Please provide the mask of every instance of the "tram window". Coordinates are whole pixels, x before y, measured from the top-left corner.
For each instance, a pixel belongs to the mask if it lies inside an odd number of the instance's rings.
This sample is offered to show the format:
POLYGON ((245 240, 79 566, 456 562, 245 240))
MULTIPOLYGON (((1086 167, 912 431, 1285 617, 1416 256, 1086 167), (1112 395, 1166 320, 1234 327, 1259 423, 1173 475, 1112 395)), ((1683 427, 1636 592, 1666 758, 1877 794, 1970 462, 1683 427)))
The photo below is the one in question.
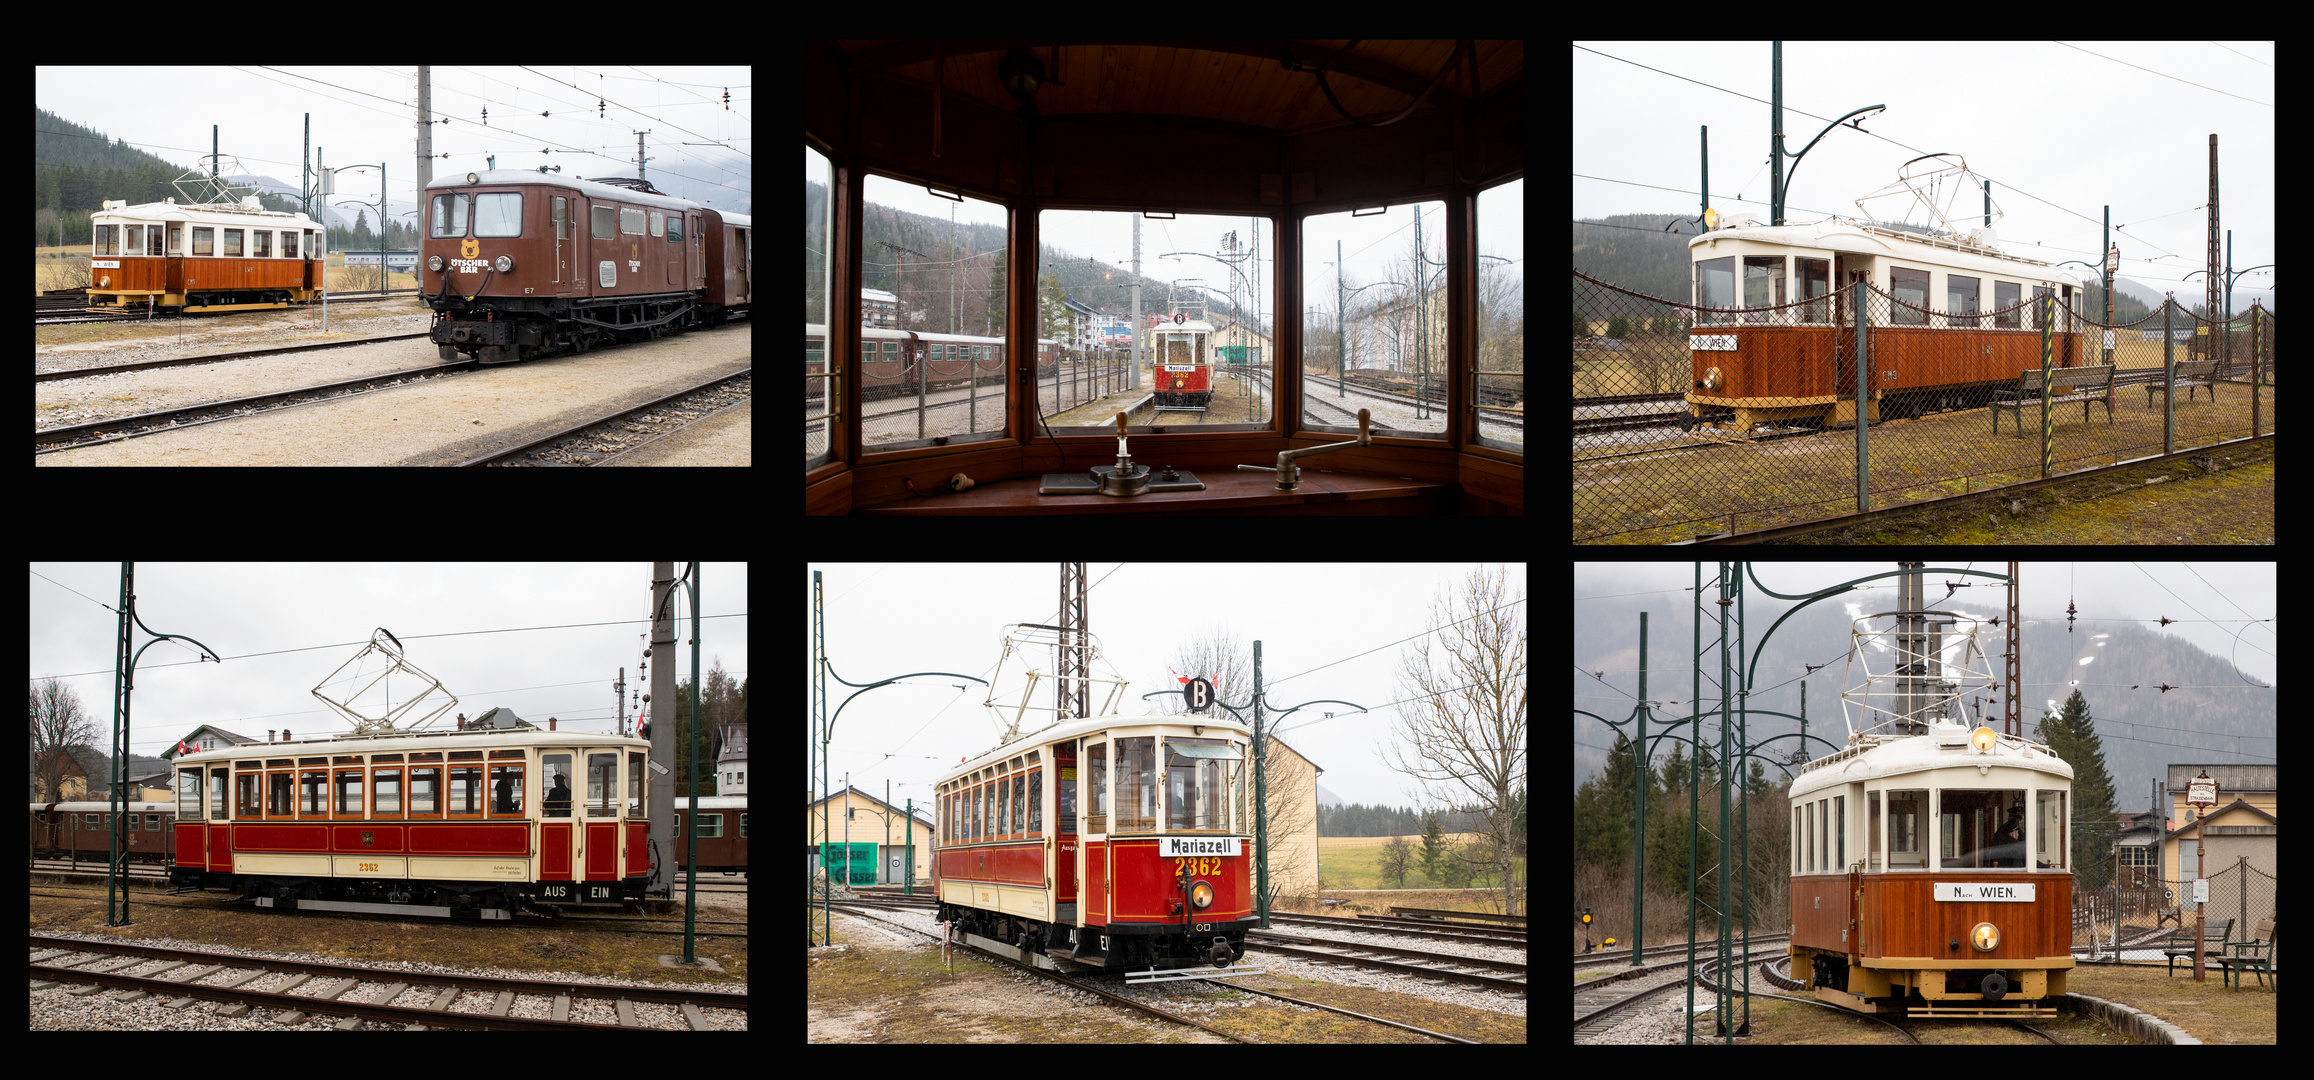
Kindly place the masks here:
POLYGON ((411 810, 412 814, 433 815, 439 812, 437 804, 440 780, 438 767, 412 767, 411 772, 411 810))
POLYGON ((482 768, 477 765, 454 765, 449 767, 448 813, 473 815, 482 813, 482 768))
POLYGON ((2033 298, 2030 308, 2031 313, 2027 323, 2028 328, 2036 330, 2042 329, 2041 310, 2042 299, 2049 294, 2050 290, 2044 286, 2037 286, 2032 289, 2033 298))
POLYGON ((209 256, 214 254, 214 235, 216 231, 213 227, 197 226, 192 228, 193 238, 193 249, 191 254, 195 256, 209 256))
POLYGON ((2036 792, 2037 818, 2034 865, 2041 869, 2065 870, 2069 864, 2069 850, 2066 827, 2068 821, 2066 807, 2068 792, 2061 790, 2041 790, 2036 792))
POLYGON ((2025 811, 2022 791, 2011 789, 1947 789, 1939 792, 1939 855, 1943 867, 1988 868, 2023 868, 2024 862, 2025 811))
POLYGON ((566 752, 541 753, 542 812, 545 817, 570 817, 571 782, 572 755, 566 752))
POLYGON ((301 816, 322 816, 325 811, 325 794, 327 783, 326 770, 301 770, 299 775, 300 795, 299 812, 301 816))
POLYGON ((1833 872, 1845 872, 1847 868, 1845 801, 1845 796, 1837 796, 1831 801, 1833 820, 1833 872))
POLYGON ((517 764, 494 764, 490 767, 491 797, 492 812, 498 814, 520 814, 524 812, 524 779, 525 771, 523 765, 517 764))
POLYGON ((1922 309, 1928 308, 1930 276, 1928 271, 1896 267, 1890 267, 1890 292, 1899 303, 1892 307, 1889 322, 1893 325, 1927 325, 1927 317, 1922 309))
POLYGON ((1042 768, 1031 771, 1028 775, 1027 810, 1027 832, 1032 835, 1042 835, 1041 802, 1042 768))
POLYGON ((644 786, 645 781, 644 754, 632 751, 628 755, 628 817, 641 821, 646 817, 647 797, 644 786))
POLYGON ((1024 778, 1016 775, 1012 780, 1011 811, 1011 822, 1009 831, 1016 835, 1025 833, 1026 829, 1025 811, 1026 795, 1024 778))
POLYGON ((1995 281, 1994 286, 1994 296, 1993 305, 1999 313, 1995 317, 1995 327, 2005 329, 2016 329, 2020 327, 2019 313, 2016 309, 2020 301, 2021 287, 2018 283, 1995 281))
MULTIPOLYGON (((1155 287, 1141 290, 1137 312, 1126 284, 1137 214, 1130 211, 1052 209, 1038 214, 1043 245, 1037 279, 1069 282, 1069 297, 1091 306, 1080 330, 1058 334, 1057 347, 1034 345, 1039 379, 1037 411, 1055 432, 1088 433, 1107 423, 1127 402, 1149 398, 1158 389, 1184 396, 1164 401, 1156 422, 1170 430, 1213 426, 1267 427, 1273 418, 1264 372, 1277 366, 1275 223, 1236 216, 1186 214, 1140 223, 1144 235, 1159 229, 1177 253, 1150 273, 1155 287)), ((1304 318, 1305 371, 1335 370, 1333 341, 1342 320, 1313 312, 1304 318)), ((1364 312, 1386 288, 1359 294, 1367 302, 1350 310, 1364 312)), ((1339 296, 1329 267, 1324 296, 1339 296)), ((1336 260, 1334 240, 1323 243, 1327 260, 1336 260)))
MULTIPOLYGON (((1400 384, 1399 394, 1444 394, 1443 376, 1453 370, 1446 353, 1448 286, 1445 204, 1440 199, 1352 209, 1304 216, 1301 222, 1302 291, 1315 309, 1303 315, 1303 376, 1332 381, 1345 366, 1353 382, 1363 379, 1400 384)), ((1385 402, 1380 408, 1390 411, 1393 437, 1444 438, 1448 410, 1399 410, 1385 402)), ((1353 412, 1359 406, 1353 401, 1336 403, 1353 412)), ((1346 429, 1340 423, 1326 425, 1335 433, 1346 429)), ((1346 427, 1354 438, 1357 426, 1353 419, 1346 427)))
POLYGON ((1803 866, 1804 872, 1811 873, 1817 872, 1816 857, 1816 826, 1817 804, 1812 800, 1805 804, 1804 861, 1803 866))
POLYGON ((435 196, 430 217, 432 236, 438 238, 462 238, 466 235, 469 204, 469 196, 465 194, 442 193, 435 196))
MULTIPOLYGON (((959 238, 956 249, 931 260, 873 254, 860 270, 859 289, 893 294, 899 309, 921 320, 898 327, 944 340, 914 344, 899 364, 864 367, 858 374, 866 415, 860 422, 862 449, 867 452, 996 440, 1012 436, 1008 386, 1016 374, 998 358, 976 363, 965 350, 968 343, 999 347, 1008 334, 1011 305, 1004 264, 1009 242, 1010 207, 978 198, 935 196, 924 186, 869 173, 860 179, 867 220, 904 219, 911 214, 955 223, 959 238), (946 341, 948 335, 991 340, 971 342, 946 341)), ((993 813, 993 791, 983 798, 984 813, 993 813)), ((1071 298, 1100 303, 1086 293, 1071 291, 1071 298)), ((1055 245, 1068 243, 1049 231, 1045 237, 1055 245)), ((807 220, 815 213, 807 190, 807 220)), ((862 312, 872 309, 869 299, 861 299, 862 312)))
POLYGON ((1790 809, 1792 816, 1788 841, 1788 851, 1789 873, 1796 875, 1801 872, 1800 859, 1802 830, 1801 825, 1803 807, 1795 803, 1790 809))
POLYGON ((1981 279, 1948 273, 1946 277, 1947 287, 1946 309, 1950 316, 1950 325, 1958 327, 1977 327, 1982 325, 1981 318, 1974 317, 1981 313, 1980 301, 1981 279))
POLYGON ((1831 318, 1828 296, 1830 260, 1795 257, 1797 298, 1811 301, 1799 309, 1802 321, 1813 323, 1827 323, 1831 318))
MULTIPOLYGON (((1694 264, 1696 304, 1699 308, 1712 309, 1732 308, 1739 306, 1736 293, 1735 260, 1733 256, 1698 261, 1694 264)), ((1698 322, 1715 323, 1731 321, 1731 317, 1716 311, 1698 311, 1698 322)))
POLYGON ((373 773, 373 810, 374 814, 399 816, 402 812, 401 767, 377 768, 373 773))
MULTIPOLYGON (((1745 256, 1743 260, 1743 307, 1767 307, 1781 305, 1786 299, 1786 259, 1782 256, 1745 256)), ((1757 321, 1774 321, 1776 316, 1768 314, 1757 315, 1757 321)))
POLYGON ((1086 832, 1097 834, 1108 833, 1108 777, 1107 764, 1108 744, 1104 742, 1089 745, 1086 750, 1086 769, 1089 779, 1086 832))
POLYGON ((237 813, 244 818, 254 818, 260 815, 259 791, 260 785, 260 773, 243 773, 236 776, 236 795, 237 813))
POLYGON ((1157 830, 1157 781, 1154 757, 1154 736, 1115 739, 1117 751, 1117 799, 1115 832, 1120 833, 1147 833, 1157 830))
POLYGON ((1167 775, 1167 829, 1172 830, 1193 830, 1214 831, 1228 829, 1226 768, 1228 763, 1239 759, 1238 752, 1223 739, 1167 738, 1166 745, 1169 756, 1167 775))
POLYGON ((364 780, 363 773, 357 769, 337 770, 335 782, 335 796, 334 813, 341 816, 359 816, 363 815, 364 780))
MULTIPOLYGON (((833 212, 837 201, 829 196, 832 188, 832 165, 825 156, 808 145, 805 149, 806 174, 803 249, 803 306, 806 329, 806 373, 826 372, 826 326, 834 321, 830 313, 834 298, 831 282, 833 212)), ((805 466, 807 470, 833 460, 832 432, 840 414, 840 369, 826 378, 806 378, 805 466)))
POLYGON ((720 838, 722 834, 722 814, 702 812, 695 817, 693 836, 700 839, 720 838))
POLYGON ((1868 812, 1867 858, 1868 870, 1877 871, 1883 869, 1883 808, 1884 794, 1881 790, 1868 791, 1866 797, 1868 812))
POLYGON ((287 818, 293 816, 293 777, 289 772, 279 771, 268 774, 268 797, 267 816, 277 818, 287 818))
POLYGON ((1888 791, 1886 820, 1888 829, 1889 870, 1917 870, 1926 868, 1921 833, 1927 802, 1927 791, 1916 790, 1888 791))
POLYGON ((211 820, 228 820, 226 800, 229 769, 222 767, 210 770, 209 795, 211 820))

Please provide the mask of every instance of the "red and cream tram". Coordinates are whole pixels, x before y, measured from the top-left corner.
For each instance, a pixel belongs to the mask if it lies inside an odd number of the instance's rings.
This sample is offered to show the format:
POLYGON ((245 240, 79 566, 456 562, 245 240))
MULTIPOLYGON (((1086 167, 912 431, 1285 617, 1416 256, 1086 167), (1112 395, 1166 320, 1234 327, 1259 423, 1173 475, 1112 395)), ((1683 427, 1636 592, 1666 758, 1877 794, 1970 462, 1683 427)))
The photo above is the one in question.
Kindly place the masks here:
POLYGON ((505 919, 520 902, 618 905, 641 899, 652 865, 646 826, 649 744, 641 739, 590 733, 490 726, 490 714, 464 731, 363 735, 242 745, 187 755, 177 760, 176 861, 170 873, 173 886, 240 891, 265 906, 505 919))
POLYGON ((965 932, 1036 955, 1106 968, 1224 967, 1243 955, 1245 930, 1259 924, 1249 875, 1255 849, 1248 818, 1252 768, 1246 727, 1232 720, 1194 714, 1068 720, 963 762, 937 780, 939 819, 935 871, 940 916, 965 932))
POLYGON ((1212 396, 1212 362, 1209 342, 1215 328, 1204 320, 1177 313, 1151 330, 1150 339, 1154 357, 1152 364, 1154 408, 1159 411, 1203 411, 1209 407, 1212 396))

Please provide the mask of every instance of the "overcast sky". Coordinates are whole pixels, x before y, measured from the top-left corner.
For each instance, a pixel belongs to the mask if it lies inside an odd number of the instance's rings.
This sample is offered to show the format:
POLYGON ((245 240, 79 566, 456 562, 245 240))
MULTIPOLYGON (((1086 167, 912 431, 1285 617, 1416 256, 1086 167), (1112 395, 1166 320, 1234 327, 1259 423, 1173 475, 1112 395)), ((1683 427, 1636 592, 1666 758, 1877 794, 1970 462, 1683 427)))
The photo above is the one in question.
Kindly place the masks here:
MULTIPOLYGON (((1119 711, 1134 716, 1150 710, 1141 694, 1179 688, 1167 666, 1179 646, 1227 630, 1245 645, 1263 641, 1263 676, 1272 705, 1284 708, 1316 699, 1350 700, 1373 711, 1357 715, 1340 706, 1317 706, 1288 716, 1278 736, 1325 770, 1319 784, 1346 801, 1427 807, 1415 785, 1391 768, 1381 749, 1398 721, 1399 664, 1409 651, 1430 645, 1431 607, 1448 599, 1473 567, 1463 564, 1283 564, 1163 559, 1155 562, 1089 564, 1088 627, 1103 647, 1104 668, 1130 681, 1119 711)), ((835 675, 862 684, 917 671, 949 671, 997 681, 996 694, 1016 700, 1023 685, 1021 658, 996 673, 1004 624, 1055 620, 1059 593, 1059 564, 811 564, 824 574, 828 655, 835 675)), ((835 777, 879 798, 929 800, 933 778, 964 758, 995 747, 1000 730, 982 705, 991 688, 930 675, 862 694, 841 709, 828 757, 835 777)), ((1504 592, 1516 602, 1526 595, 1525 567, 1506 566, 1504 592)), ((829 679, 830 713, 856 690, 829 679)), ((1218 695, 1232 705, 1244 701, 1252 687, 1221 686, 1218 695)), ((1049 648, 1024 658, 1050 672, 1049 648)), ((812 601, 807 571, 804 615, 808 640, 812 601)), ((1050 706, 1053 689, 1041 683, 1037 702, 1050 706)))
MULTIPOLYGON (((1860 215, 1855 200, 1894 183, 1899 165, 1923 154, 1955 152, 1992 188, 2002 218, 1993 225, 2006 252, 2053 263, 2098 257, 2106 205, 2110 204, 2123 277, 2189 301, 2201 297, 2204 279, 2183 280, 2206 262, 2210 134, 2219 135, 2222 224, 2232 232, 2232 267, 2270 266, 2240 279, 2235 307, 2247 307, 2249 290, 2273 287, 2276 86, 2274 43, 1838 42, 1787 41, 1782 57, 1788 223, 1860 215), (1795 171, 1791 159, 1836 118, 1871 104, 1888 109, 1826 135, 1795 171)), ((1724 214, 1769 220, 1770 42, 1578 42, 1571 50, 1573 97, 1573 215, 1577 220, 1637 212, 1692 217, 1698 213, 1699 128, 1709 125, 1711 204, 1724 214)), ((1903 213, 1908 197, 1868 203, 1881 219, 1929 223, 1923 212, 1903 213)), ((1981 224, 1982 192, 1961 191, 1952 205, 1974 227, 1981 224)))
MULTIPOLYGON (((637 131, 648 152, 647 173, 661 190, 745 213, 751 196, 752 75, 746 67, 541 67, 432 67, 432 173, 436 179, 484 168, 490 154, 502 170, 561 165, 563 178, 636 176, 637 131)), ((161 67, 120 63, 106 68, 35 68, 37 106, 170 162, 189 166, 211 154, 213 124, 222 154, 237 158, 248 171, 297 187, 308 129, 319 161, 335 169, 368 164, 367 170, 342 174, 333 203, 351 223, 359 200, 377 203, 381 162, 388 192, 401 212, 416 207, 415 67, 161 67)), ((110 197, 156 202, 168 192, 122 192, 110 197)))
MULTIPOLYGON (((222 664, 200 662, 194 645, 166 640, 145 650, 138 664, 131 747, 135 753, 156 756, 203 723, 262 740, 269 729, 289 729, 300 739, 350 731, 347 722, 310 694, 314 687, 363 650, 379 626, 401 640, 407 661, 439 681, 460 700, 430 730, 450 730, 458 712, 473 717, 499 705, 540 726, 555 716, 562 730, 613 732, 621 712, 613 684, 625 667, 627 723, 632 727, 643 688, 642 655, 648 640, 651 564, 195 564, 143 563, 136 567, 137 614, 151 631, 187 635, 224 657, 222 664)), ((30 677, 59 678, 74 692, 104 741, 110 734, 120 582, 119 563, 35 563, 30 565, 30 677)), ((735 682, 747 678, 747 563, 703 563, 702 673, 719 663, 735 682)), ((413 679, 398 678, 359 700, 373 717, 417 694, 413 679)), ((689 604, 679 600, 683 620, 674 656, 679 678, 689 678, 689 604)), ((361 668, 374 675, 391 664, 373 653, 361 668)), ((139 629, 131 652, 152 637, 139 629)))

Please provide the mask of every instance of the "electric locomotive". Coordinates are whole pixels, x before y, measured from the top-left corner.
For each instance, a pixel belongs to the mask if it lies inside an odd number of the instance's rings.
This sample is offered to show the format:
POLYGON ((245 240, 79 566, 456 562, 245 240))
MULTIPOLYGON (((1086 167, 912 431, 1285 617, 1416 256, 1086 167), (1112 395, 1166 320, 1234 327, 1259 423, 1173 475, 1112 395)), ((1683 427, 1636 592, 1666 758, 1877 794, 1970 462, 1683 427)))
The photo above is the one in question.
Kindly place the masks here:
POLYGON ((1245 930, 1259 925, 1250 878, 1255 839, 1249 834, 1251 778, 1248 731, 1234 720, 1198 714, 1152 715, 1069 720, 962 762, 937 780, 939 820, 934 864, 940 919, 1028 958, 1042 957, 1102 968, 1226 967, 1243 955, 1245 930))
POLYGON ((1790 787, 1791 976, 1823 1000, 1862 1012, 1908 1013, 1917 1017, 2052 1017, 2073 964, 2069 805, 2073 768, 2048 747, 1954 716, 1960 681, 1976 677, 1974 619, 1951 612, 1918 610, 1916 576, 1894 635, 1868 633, 1859 622, 1852 663, 1870 640, 1891 641, 1891 694, 1882 697, 1883 723, 1851 726, 1848 747, 1803 766, 1790 787))
POLYGON ((439 179, 429 183, 420 291, 436 316, 429 335, 446 361, 468 356, 486 363, 511 362, 556 351, 584 351, 599 343, 649 339, 716 324, 749 311, 752 291, 750 218, 665 195, 639 179, 578 180, 502 169, 439 179))

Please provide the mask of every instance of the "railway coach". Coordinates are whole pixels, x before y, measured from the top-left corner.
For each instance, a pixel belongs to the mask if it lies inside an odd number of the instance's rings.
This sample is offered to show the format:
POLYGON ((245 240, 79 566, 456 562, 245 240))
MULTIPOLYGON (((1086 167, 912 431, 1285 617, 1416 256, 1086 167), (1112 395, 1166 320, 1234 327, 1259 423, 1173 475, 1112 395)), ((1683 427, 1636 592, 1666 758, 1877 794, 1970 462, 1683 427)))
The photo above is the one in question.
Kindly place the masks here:
POLYGON ((2049 746, 1942 718, 1921 724, 1897 721, 1852 735, 1847 749, 1806 764, 1791 785, 1791 974, 1820 998, 1862 1012, 1908 1013, 1917 1017, 2053 1016, 2071 967, 2070 768, 2049 746))
POLYGON ((495 709, 474 726, 459 731, 360 735, 233 746, 177 758, 174 886, 239 891, 262 906, 504 919, 521 903, 618 905, 641 900, 653 863, 647 836, 648 743, 642 739, 567 731, 542 731, 495 709))
POLYGON ((467 356, 488 363, 511 362, 556 351, 584 351, 600 343, 649 339, 720 323, 749 311, 752 297, 752 219, 661 193, 639 178, 566 179, 535 172, 500 170, 437 179, 429 184, 419 290, 436 315, 429 334, 445 361, 467 356))
POLYGON ((1258 925, 1250 876, 1254 849, 1247 816, 1250 780, 1247 728, 1235 721, 1197 714, 1151 715, 1066 721, 961 763, 937 780, 938 826, 934 871, 941 920, 1024 953, 1104 968, 1226 967, 1243 955, 1245 930, 1258 925))

